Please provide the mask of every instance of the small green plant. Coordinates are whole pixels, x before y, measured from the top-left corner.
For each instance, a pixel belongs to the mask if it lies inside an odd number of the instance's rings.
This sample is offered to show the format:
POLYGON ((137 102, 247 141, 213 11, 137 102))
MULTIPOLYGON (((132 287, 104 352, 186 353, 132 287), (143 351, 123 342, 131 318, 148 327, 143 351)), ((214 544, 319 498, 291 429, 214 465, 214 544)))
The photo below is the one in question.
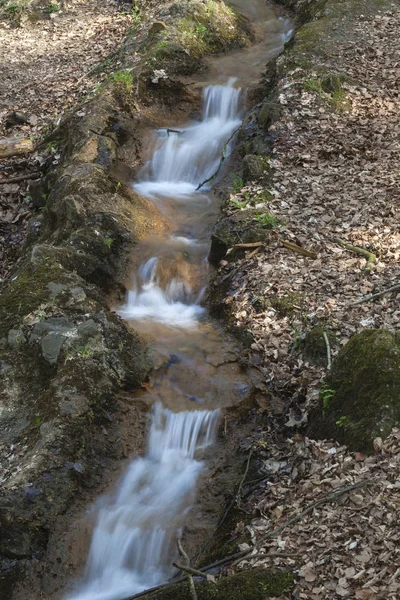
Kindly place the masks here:
POLYGON ((66 353, 65 360, 68 361, 72 360, 76 358, 81 358, 85 360, 91 357, 94 353, 93 349, 91 349, 88 345, 80 348, 73 347, 66 353))
POLYGON ((25 201, 23 202, 30 203, 32 200, 32 196, 28 195, 26 195, 27 196, 24 196, 23 200, 25 201))
POLYGON ((335 422, 336 424, 336 425, 340 427, 344 425, 347 420, 347 416, 342 416, 335 422))
POLYGON ((59 7, 57 3, 49 3, 48 6, 43 9, 43 13, 44 12, 48 14, 54 13, 59 11, 59 7))
POLYGON ((335 74, 329 74, 322 77, 312 77, 303 82, 304 90, 316 93, 319 97, 328 102, 333 109, 337 111, 345 110, 346 106, 346 96, 342 86, 343 76, 335 74))
POLYGON ((241 209, 245 208, 247 206, 248 202, 246 200, 242 201, 232 200, 232 203, 236 208, 241 209))
POLYGON ((8 4, 4 9, 8 14, 13 15, 17 14, 19 11, 19 6, 16 4, 8 4))
POLYGON ((52 152, 57 150, 57 144, 55 141, 51 141, 46 144, 45 148, 48 153, 52 153, 52 152))
POLYGON ((114 73, 112 77, 115 84, 123 88, 126 93, 131 93, 133 88, 133 76, 131 71, 126 71, 122 70, 114 73))
POLYGON ((320 392, 320 397, 322 401, 322 412, 324 416, 325 412, 329 406, 331 399, 335 396, 336 392, 336 390, 330 389, 326 383, 327 382, 324 382, 321 387, 320 392))
POLYGON ((115 240, 111 237, 107 237, 103 239, 106 246, 110 249, 114 241, 115 240))
POLYGON ((122 184, 121 183, 119 180, 116 184, 115 189, 116 194, 120 189, 122 184))
POLYGON ((234 174, 233 175, 233 191, 236 193, 240 192, 244 185, 244 181, 242 177, 240 175, 234 174))
POLYGON ((157 44, 156 48, 156 52, 159 53, 168 46, 168 41, 166 40, 160 40, 157 44))
POLYGON ((264 228, 271 229, 277 226, 281 223, 280 219, 271 213, 265 213, 261 215, 257 215, 254 219, 264 228))
POLYGON ((195 32, 198 37, 203 38, 207 35, 208 31, 207 27, 203 24, 197 21, 196 25, 195 26, 195 32))

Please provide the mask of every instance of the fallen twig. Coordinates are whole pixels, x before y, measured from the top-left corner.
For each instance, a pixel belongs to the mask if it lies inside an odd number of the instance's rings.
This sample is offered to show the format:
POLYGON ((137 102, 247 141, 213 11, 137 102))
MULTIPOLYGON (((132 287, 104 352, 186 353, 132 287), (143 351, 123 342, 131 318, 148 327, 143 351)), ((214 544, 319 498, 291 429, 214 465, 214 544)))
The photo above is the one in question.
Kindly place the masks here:
POLYGON ((295 558, 300 557, 303 555, 298 553, 278 552, 270 552, 266 553, 257 553, 254 555, 249 555, 244 558, 240 558, 235 561, 231 564, 232 567, 235 566, 244 560, 264 559, 283 558, 295 558))
POLYGON ((327 334, 324 330, 323 335, 326 346, 327 354, 327 369, 330 370, 331 368, 331 349, 329 339, 327 334))
POLYGON ((366 266, 366 270, 370 271, 374 269, 377 258, 375 254, 365 249, 350 244, 339 238, 337 238, 336 241, 337 243, 349 251, 366 258, 367 262, 366 266))
POLYGON ((307 257, 315 259, 317 258, 317 254, 314 252, 307 250, 296 244, 285 240, 282 240, 282 245, 288 249, 292 251, 307 257))
POLYGON ((360 299, 349 304, 349 306, 352 306, 357 305, 364 302, 367 302, 374 299, 382 296, 388 293, 390 293, 394 291, 400 290, 400 283, 398 283, 394 285, 379 292, 372 294, 368 294, 367 296, 360 298, 360 299))
POLYGON ((198 576, 203 578, 206 579, 209 577, 203 572, 188 566, 181 565, 181 564, 175 561, 173 564, 176 568, 189 574, 194 576, 198 576))
POLYGON ((243 243, 234 244, 233 247, 234 248, 256 248, 260 247, 264 245, 264 242, 263 242, 257 241, 259 242, 243 243))
POLYGON ((166 130, 168 138, 170 134, 171 133, 182 134, 182 131, 168 128, 166 130))
POLYGON ((41 175, 39 172, 37 172, 32 173, 5 179, 0 179, 0 185, 10 183, 18 183, 26 180, 30 180, 37 179, 41 177, 41 175))
MULTIPOLYGON (((185 551, 184 550, 181 542, 181 538, 177 538, 177 544, 179 552, 182 557, 185 561, 186 563, 186 567, 190 568, 190 561, 189 557, 185 551)), ((195 586, 193 578, 193 576, 189 571, 188 576, 190 593, 192 598, 192 600, 197 600, 197 595, 195 586)))
POLYGON ((235 130, 225 144, 224 144, 219 164, 217 169, 214 174, 205 180, 197 186, 195 191, 197 191, 207 183, 213 180, 218 174, 226 158, 226 149, 230 142, 236 134, 241 128, 241 126, 235 130))

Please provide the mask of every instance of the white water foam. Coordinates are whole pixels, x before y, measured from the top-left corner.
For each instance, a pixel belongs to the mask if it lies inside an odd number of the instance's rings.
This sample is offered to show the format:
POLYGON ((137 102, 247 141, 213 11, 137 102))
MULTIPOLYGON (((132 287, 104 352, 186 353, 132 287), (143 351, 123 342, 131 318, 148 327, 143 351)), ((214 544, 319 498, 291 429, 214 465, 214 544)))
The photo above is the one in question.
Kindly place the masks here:
POLYGON ((176 538, 184 516, 193 498, 198 477, 204 467, 204 463, 196 459, 196 453, 214 442, 219 411, 192 411, 174 413, 158 404, 153 408, 147 455, 133 461, 122 481, 115 497, 102 502, 90 548, 85 579, 76 595, 69 596, 69 600, 118 600, 160 584, 172 575, 171 565, 175 551, 176 538))
POLYGON ((169 281, 167 287, 163 289, 160 285, 157 269, 158 261, 157 257, 151 257, 141 268, 138 275, 139 283, 133 291, 128 292, 126 302, 117 312, 125 319, 149 319, 169 325, 189 328, 195 325, 204 310, 199 304, 200 298, 193 296, 193 292, 188 283, 174 278, 169 281))

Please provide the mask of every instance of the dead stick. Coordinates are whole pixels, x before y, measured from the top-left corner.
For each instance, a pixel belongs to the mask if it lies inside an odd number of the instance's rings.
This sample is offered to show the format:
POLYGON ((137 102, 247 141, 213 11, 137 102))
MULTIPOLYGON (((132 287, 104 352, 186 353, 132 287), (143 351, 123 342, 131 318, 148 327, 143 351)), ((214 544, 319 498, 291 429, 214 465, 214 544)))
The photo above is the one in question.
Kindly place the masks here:
POLYGON ((282 245, 288 249, 292 251, 307 257, 315 259, 317 258, 317 254, 314 252, 307 250, 296 244, 285 240, 282 240, 282 245))
POLYGON ((197 191, 207 183, 208 183, 214 179, 218 174, 226 158, 226 149, 230 142, 236 134, 241 128, 241 126, 235 130, 225 144, 224 144, 219 164, 217 169, 212 176, 211 176, 205 180, 197 186, 195 191, 197 191))
POLYGON ((241 243, 235 244, 234 243, 233 248, 256 248, 264 245, 264 243, 262 242, 252 242, 250 243, 241 243))
POLYGON ((231 564, 232 567, 235 566, 244 560, 264 559, 283 558, 296 558, 304 555, 297 553, 273 552, 268 553, 258 553, 254 555, 249 555, 244 558, 240 558, 235 561, 231 564))
POLYGON ((379 292, 372 294, 370 294, 348 305, 351 306, 358 305, 358 304, 369 301, 382 296, 388 293, 390 293, 394 291, 400 290, 400 283, 398 283, 394 285, 379 292))
MULTIPOLYGON (((189 557, 185 551, 184 550, 181 542, 181 538, 177 538, 177 544, 179 552, 182 557, 185 561, 187 567, 190 567, 190 561, 189 557)), ((192 574, 189 573, 188 576, 190 593, 192 598, 192 600, 197 600, 197 595, 195 586, 192 574)))
POLYGON ((364 257, 367 261, 366 270, 370 271, 375 267, 374 263, 378 260, 375 254, 367 250, 353 245, 348 243, 344 240, 337 238, 336 241, 337 243, 349 251, 364 257))
POLYGON ((33 173, 27 174, 15 177, 13 177, 5 179, 0 179, 0 185, 10 183, 16 183, 21 182, 26 180, 30 180, 37 179, 41 177, 41 175, 38 171, 33 173))
POLYGON ((174 563, 173 561, 173 566, 174 566, 180 570, 185 572, 191 575, 196 576, 203 577, 201 578, 207 579, 207 575, 203 572, 198 570, 191 567, 182 565, 175 561, 174 563))
POLYGON ((249 259, 256 255, 260 250, 261 248, 261 246, 258 247, 253 250, 248 256, 249 259))
POLYGON ((327 354, 327 362, 328 360, 327 369, 330 370, 331 368, 331 349, 329 339, 326 332, 324 330, 323 335, 326 346, 327 354))

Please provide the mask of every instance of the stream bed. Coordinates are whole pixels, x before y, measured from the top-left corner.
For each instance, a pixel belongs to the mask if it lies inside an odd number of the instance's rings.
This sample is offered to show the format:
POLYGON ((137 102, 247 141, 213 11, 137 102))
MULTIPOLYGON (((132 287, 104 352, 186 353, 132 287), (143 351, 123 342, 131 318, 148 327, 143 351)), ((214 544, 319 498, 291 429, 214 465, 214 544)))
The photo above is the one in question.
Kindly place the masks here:
POLYGON ((195 497, 198 478, 207 467, 203 452, 215 442, 221 408, 238 403, 248 393, 249 383, 235 360, 235 355, 219 327, 211 321, 201 301, 208 279, 208 257, 212 228, 218 217, 219 201, 212 191, 213 175, 218 169, 222 153, 229 155, 246 109, 246 88, 257 81, 266 63, 278 53, 290 36, 289 23, 276 15, 260 0, 235 0, 232 5, 252 19, 256 25, 257 43, 249 49, 210 59, 210 80, 196 83, 202 87, 201 118, 183 127, 160 129, 153 136, 154 149, 151 158, 143 168, 138 181, 133 184, 136 193, 154 202, 169 224, 169 232, 150 236, 141 241, 134 252, 136 264, 125 303, 115 309, 136 331, 151 337, 154 368, 148 386, 135 394, 136 399, 143 399, 152 406, 146 456, 133 459, 114 494, 100 500, 84 577, 68 596, 68 600, 121 600, 166 581, 174 575, 173 561, 177 554, 176 543, 195 497))

